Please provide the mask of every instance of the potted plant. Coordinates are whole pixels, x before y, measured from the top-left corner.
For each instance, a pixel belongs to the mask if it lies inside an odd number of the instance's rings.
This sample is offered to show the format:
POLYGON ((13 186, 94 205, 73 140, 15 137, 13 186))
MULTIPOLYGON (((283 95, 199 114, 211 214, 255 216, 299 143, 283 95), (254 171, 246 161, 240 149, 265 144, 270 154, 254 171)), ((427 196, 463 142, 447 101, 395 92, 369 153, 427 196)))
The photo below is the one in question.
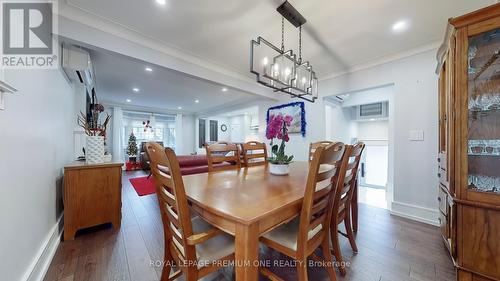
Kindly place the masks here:
POLYGON ((293 159, 293 155, 289 156, 285 154, 285 150, 286 142, 289 142, 288 127, 290 126, 293 119, 294 118, 289 115, 276 114, 278 115, 271 115, 268 122, 266 132, 266 138, 272 141, 270 143, 272 156, 268 158, 270 173, 276 175, 287 175, 289 172, 289 165, 293 159), (279 145, 274 143, 275 139, 282 141, 279 145))
POLYGON ((132 132, 129 137, 127 149, 127 155, 129 156, 129 160, 130 162, 135 163, 136 161, 137 151, 138 153, 136 138, 133 132, 132 132))
POLYGON ((104 145, 105 147, 106 134, 107 126, 111 118, 111 115, 107 114, 106 118, 105 118, 103 123, 99 123, 99 116, 104 110, 104 106, 101 104, 95 104, 92 108, 91 117, 89 120, 83 112, 80 112, 77 121, 78 125, 83 128, 87 136, 86 138, 85 155, 86 162, 93 164, 102 163, 105 161, 105 152, 104 145))

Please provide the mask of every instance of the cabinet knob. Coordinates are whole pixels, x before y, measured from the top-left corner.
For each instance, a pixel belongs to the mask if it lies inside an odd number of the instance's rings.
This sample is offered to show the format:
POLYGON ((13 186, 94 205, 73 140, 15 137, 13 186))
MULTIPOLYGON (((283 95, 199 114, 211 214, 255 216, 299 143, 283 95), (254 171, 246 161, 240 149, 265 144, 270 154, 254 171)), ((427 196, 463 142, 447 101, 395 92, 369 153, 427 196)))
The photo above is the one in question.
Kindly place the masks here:
POLYGON ((440 224, 441 224, 442 221, 441 218, 438 218, 439 225, 440 224))
POLYGON ((441 197, 438 197, 438 202, 441 202, 441 197))
POLYGON ((439 173, 437 174, 438 178, 441 178, 441 173, 439 173))

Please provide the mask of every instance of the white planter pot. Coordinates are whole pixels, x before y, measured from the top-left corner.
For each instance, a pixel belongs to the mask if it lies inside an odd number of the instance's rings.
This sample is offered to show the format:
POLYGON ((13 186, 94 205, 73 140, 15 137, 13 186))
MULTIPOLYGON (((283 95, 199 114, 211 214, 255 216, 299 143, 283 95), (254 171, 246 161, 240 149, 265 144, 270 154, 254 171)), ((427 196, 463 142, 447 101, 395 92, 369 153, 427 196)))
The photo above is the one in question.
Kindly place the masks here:
POLYGON ((287 164, 275 164, 269 163, 269 170, 271 174, 276 175, 288 175, 289 173, 289 165, 287 164))
POLYGON ((104 161, 104 137, 100 136, 87 136, 86 139, 86 145, 85 152, 86 162, 90 164, 96 164, 103 163, 104 161))

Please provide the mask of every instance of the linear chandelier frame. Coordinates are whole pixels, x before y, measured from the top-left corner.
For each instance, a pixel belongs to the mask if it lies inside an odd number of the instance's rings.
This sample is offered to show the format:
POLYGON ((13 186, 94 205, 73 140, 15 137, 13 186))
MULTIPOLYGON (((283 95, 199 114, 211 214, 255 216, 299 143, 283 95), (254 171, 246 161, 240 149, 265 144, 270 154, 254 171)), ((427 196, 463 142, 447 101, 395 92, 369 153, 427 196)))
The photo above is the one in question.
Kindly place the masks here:
POLYGON ((286 1, 276 9, 282 16, 282 37, 281 48, 278 48, 267 40, 260 36, 255 40, 251 39, 250 54, 250 72, 256 75, 257 82, 267 87, 271 88, 275 92, 282 92, 288 94, 293 98, 299 98, 313 103, 318 97, 318 80, 314 71, 308 61, 302 61, 302 25, 307 21, 291 4, 286 1), (292 50, 285 50, 284 43, 284 21, 285 17, 292 25, 299 28, 299 52, 298 59, 292 50))

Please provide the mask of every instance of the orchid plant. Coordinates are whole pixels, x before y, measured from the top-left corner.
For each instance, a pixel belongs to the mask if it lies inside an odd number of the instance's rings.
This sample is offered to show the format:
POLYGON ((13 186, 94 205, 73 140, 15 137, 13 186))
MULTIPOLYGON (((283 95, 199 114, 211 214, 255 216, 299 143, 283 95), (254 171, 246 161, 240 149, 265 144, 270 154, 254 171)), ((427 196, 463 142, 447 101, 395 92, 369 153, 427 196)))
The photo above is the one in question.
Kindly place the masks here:
POLYGON ((289 141, 288 128, 291 124, 293 117, 289 115, 276 114, 278 115, 271 115, 268 122, 266 132, 266 138, 270 140, 272 156, 268 158, 268 161, 273 164, 282 165, 286 165, 292 162, 294 155, 288 156, 285 153, 285 143, 289 141), (274 143, 275 139, 281 140, 280 145, 274 143))

